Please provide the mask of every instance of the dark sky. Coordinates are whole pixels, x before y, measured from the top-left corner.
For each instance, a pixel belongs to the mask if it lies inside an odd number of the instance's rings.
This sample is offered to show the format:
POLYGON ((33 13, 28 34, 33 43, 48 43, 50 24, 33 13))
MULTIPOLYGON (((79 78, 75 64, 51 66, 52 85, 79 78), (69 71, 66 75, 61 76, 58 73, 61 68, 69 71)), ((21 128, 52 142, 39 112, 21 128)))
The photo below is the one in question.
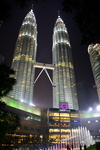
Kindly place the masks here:
MULTIPOLYGON (((5 61, 10 67, 13 56, 15 45, 22 22, 27 13, 30 11, 32 4, 33 3, 33 9, 36 19, 37 23, 38 37, 37 58, 37 61, 43 63, 51 63, 52 61, 52 38, 54 25, 56 20, 58 16, 58 10, 60 11, 60 15, 62 19, 66 25, 69 35, 72 48, 73 61, 74 63, 76 81, 77 83, 85 80, 88 85, 91 86, 94 84, 94 81, 90 64, 89 57, 87 50, 87 46, 80 46, 81 36, 81 35, 72 19, 72 14, 66 14, 66 13, 62 11, 62 7, 61 4, 62 0, 45 0, 45 2, 42 2, 42 0, 40 2, 34 3, 32 1, 28 3, 28 7, 25 8, 21 10, 18 6, 13 5, 13 10, 11 11, 12 15, 12 20, 7 20, 9 21, 4 22, 0 29, 0 54, 4 56, 5 57, 5 61)), ((34 98, 33 100, 36 105, 40 107, 52 107, 52 86, 44 72, 35 85, 34 94, 34 98)), ((36 68, 36 75, 38 74, 40 70, 36 68)), ((52 71, 49 71, 50 75, 52 75, 52 71)))

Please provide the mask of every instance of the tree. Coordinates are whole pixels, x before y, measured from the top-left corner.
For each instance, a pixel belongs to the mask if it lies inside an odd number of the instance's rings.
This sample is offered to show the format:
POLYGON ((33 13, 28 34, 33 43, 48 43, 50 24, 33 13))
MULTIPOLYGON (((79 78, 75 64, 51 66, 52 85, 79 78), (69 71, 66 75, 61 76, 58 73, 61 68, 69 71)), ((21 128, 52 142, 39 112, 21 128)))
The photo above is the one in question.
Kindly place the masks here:
MULTIPOLYGON (((4 143, 2 142, 6 143, 7 141, 6 136, 7 132, 9 134, 13 134, 16 129, 20 126, 20 118, 17 114, 11 113, 6 111, 5 106, 6 106, 5 101, 4 103, 1 99, 0 102, 0 143, 4 143)), ((11 143, 11 138, 10 141, 11 143)))
MULTIPOLYGON (((74 17, 73 18, 78 28, 81 33, 81 43, 82 45, 86 44, 87 45, 95 42, 99 42, 100 40, 100 31, 99 18, 100 14, 99 5, 99 0, 67 0, 63 0, 61 4, 62 6, 62 10, 67 13, 73 13, 74 17)), ((14 4, 20 6, 21 9, 28 6, 27 3, 27 2, 31 0, 13 0, 13 3, 6 2, 6 0, 1 0, 0 3, 0 19, 1 25, 3 21, 6 21, 12 17, 11 12, 12 9, 14 4)), ((38 2, 40 0, 34 0, 34 2, 38 2)), ((41 1, 46 1, 44 0, 43 0, 41 1)))
POLYGON ((13 88, 13 86, 16 82, 16 80, 12 77, 9 76, 15 74, 15 72, 12 68, 11 70, 10 67, 3 63, 0 63, 0 98, 8 94, 8 92, 12 90, 13 88))
POLYGON ((3 22, 8 20, 12 18, 11 10, 13 9, 14 4, 17 5, 19 5, 21 9, 28 6, 26 3, 27 2, 31 0, 14 0, 11 2, 7 2, 7 0, 1 0, 0 3, 0 24, 1 26, 3 22))
POLYGON ((12 135, 17 128, 18 127, 20 126, 20 119, 18 115, 13 113, 7 112, 5 108, 6 105, 5 102, 4 103, 1 99, 0 102, 0 139, 2 139, 6 134, 7 133, 11 133, 12 135))
POLYGON ((5 64, 4 63, 0 63, 0 143, 3 143, 1 142, 6 141, 6 134, 8 133, 13 134, 16 129, 20 126, 20 118, 17 114, 11 113, 6 111, 6 103, 1 100, 1 96, 2 97, 7 95, 9 91, 13 89, 13 85, 15 84, 16 80, 12 77, 9 76, 12 75, 15 73, 13 69, 9 69, 11 68, 9 67, 5 64))
MULTIPOLYGON (((79 30, 81 34, 81 45, 88 45, 92 43, 100 42, 100 28, 99 21, 100 11, 99 4, 99 0, 63 0, 62 3, 62 10, 66 13, 73 13, 73 18, 75 23, 79 30)), ((35 0, 36 2, 40 0, 35 0)))
POLYGON ((89 0, 63 0, 62 4, 63 6, 63 11, 65 11, 67 13, 73 13, 74 17, 73 18, 78 28, 81 33, 81 43, 82 45, 86 44, 86 45, 96 42, 100 42, 100 30, 99 19, 100 13, 99 4, 99 0, 91 0, 93 1, 89 0))

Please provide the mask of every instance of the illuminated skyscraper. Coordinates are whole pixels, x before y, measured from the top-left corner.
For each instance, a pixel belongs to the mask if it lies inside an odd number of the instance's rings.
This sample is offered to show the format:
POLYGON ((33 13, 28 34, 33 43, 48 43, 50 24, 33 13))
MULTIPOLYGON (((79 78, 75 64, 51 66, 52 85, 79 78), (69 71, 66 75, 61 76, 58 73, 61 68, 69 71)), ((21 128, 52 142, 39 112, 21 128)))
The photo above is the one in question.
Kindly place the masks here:
POLYGON ((100 102, 100 44, 94 44, 96 45, 92 44, 88 46, 88 51, 90 58, 91 65, 94 77, 95 83, 97 88, 97 92, 99 100, 100 102))
POLYGON ((72 56, 70 43, 68 33, 65 25, 62 19, 61 19, 59 15, 58 18, 56 22, 54 27, 53 40, 53 45, 52 49, 53 53, 53 63, 55 66, 55 68, 53 72, 53 84, 55 85, 53 88, 53 107, 56 108, 63 107, 63 109, 66 109, 67 107, 70 109, 74 109, 78 110, 78 103, 76 89, 75 78, 74 73, 74 69, 72 60, 72 56))
POLYGON ((58 108, 63 107, 63 109, 68 109, 66 108, 78 110, 78 104, 77 97, 75 80, 74 73, 74 69, 72 59, 71 48, 68 35, 67 30, 63 21, 59 15, 55 24, 53 36, 53 48, 52 46, 53 54, 53 64, 49 64, 39 63, 36 62, 37 40, 37 26, 35 16, 33 12, 33 10, 31 10, 26 16, 24 20, 20 29, 18 38, 16 43, 14 55, 12 63, 12 67, 15 71, 16 72, 14 76, 17 82, 13 89, 8 95, 20 101, 22 101, 28 103, 32 103, 33 99, 33 86, 43 71, 43 69, 46 73, 50 81, 53 86, 53 106, 54 108, 58 108), (42 68, 42 70, 34 82, 35 70, 35 68, 42 68), (53 83, 47 71, 47 69, 55 70, 53 72, 53 83))
POLYGON ((14 55, 12 63, 12 67, 14 71, 15 69, 15 76, 14 76, 17 82, 13 89, 13 91, 9 93, 9 97, 10 96, 18 100, 29 103, 32 103, 33 95, 33 90, 34 76, 35 72, 34 63, 36 60, 37 42, 37 26, 35 16, 32 9, 31 10, 26 16, 23 21, 22 25, 20 29, 18 38, 16 43, 14 55))

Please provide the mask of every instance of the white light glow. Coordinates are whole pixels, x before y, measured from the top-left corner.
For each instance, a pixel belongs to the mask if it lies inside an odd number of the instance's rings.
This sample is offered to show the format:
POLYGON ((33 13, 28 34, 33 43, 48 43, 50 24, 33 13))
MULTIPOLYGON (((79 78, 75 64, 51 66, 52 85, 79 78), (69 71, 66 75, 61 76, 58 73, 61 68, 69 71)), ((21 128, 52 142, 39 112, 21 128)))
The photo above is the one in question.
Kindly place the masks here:
POLYGON ((28 104, 31 106, 37 107, 32 103, 28 104))
POLYGON ((24 100, 22 99, 19 101, 24 102, 24 100))
POLYGON ((100 105, 98 105, 96 109, 99 111, 100 111, 100 105))
POLYGON ((95 122, 98 122, 98 120, 95 120, 95 122))
POLYGON ((100 117, 100 114, 93 114, 93 117, 100 117))
POLYGON ((89 111, 92 111, 93 110, 91 106, 89 109, 89 111))

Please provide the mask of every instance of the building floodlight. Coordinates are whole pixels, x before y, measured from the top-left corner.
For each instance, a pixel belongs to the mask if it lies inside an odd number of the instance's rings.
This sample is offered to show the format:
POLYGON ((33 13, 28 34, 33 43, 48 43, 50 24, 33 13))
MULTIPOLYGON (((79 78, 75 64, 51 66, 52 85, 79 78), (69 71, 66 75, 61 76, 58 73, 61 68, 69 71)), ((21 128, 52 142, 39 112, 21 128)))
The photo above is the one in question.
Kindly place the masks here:
POLYGON ((91 106, 89 109, 89 111, 92 111, 93 110, 91 106))
POLYGON ((19 101, 24 102, 24 100, 22 99, 19 101))
POLYGON ((32 103, 29 103, 30 106, 32 106, 32 103))
POLYGON ((100 106, 99 104, 96 108, 99 112, 100 110, 100 106))
POLYGON ((37 107, 32 103, 28 104, 31 106, 37 107))

